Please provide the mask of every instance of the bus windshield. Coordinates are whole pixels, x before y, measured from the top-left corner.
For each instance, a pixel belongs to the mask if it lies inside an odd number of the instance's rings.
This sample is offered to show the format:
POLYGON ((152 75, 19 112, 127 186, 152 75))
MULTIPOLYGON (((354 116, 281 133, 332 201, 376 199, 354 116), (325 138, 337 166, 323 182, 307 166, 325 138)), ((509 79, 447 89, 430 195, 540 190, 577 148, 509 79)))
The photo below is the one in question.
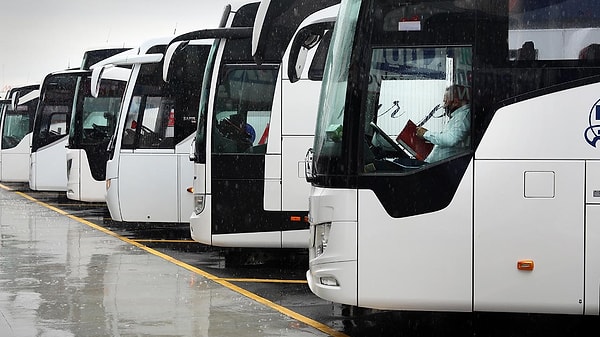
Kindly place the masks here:
POLYGON ((209 106, 210 89, 212 76, 221 39, 215 39, 210 49, 205 68, 203 78, 208 79, 202 82, 201 89, 196 136, 194 152, 195 152, 195 162, 200 163, 206 163, 206 139, 207 117, 209 106))
MULTIPOLYGON (((193 45, 189 44, 185 49, 178 61, 184 62, 175 66, 181 72, 176 72, 168 83, 163 81, 162 76, 163 63, 150 63, 141 65, 125 120, 124 130, 121 148, 126 149, 168 149, 173 150, 178 143, 194 133, 197 127, 196 117, 200 96, 199 89, 202 83, 203 68, 208 52, 208 45, 193 45)), ((151 47, 146 53, 164 53, 165 45, 151 47)))
POLYGON ((36 151, 40 148, 62 138, 68 134, 68 128, 70 124, 70 118, 74 97, 75 88, 77 84, 77 77, 66 75, 56 75, 50 77, 48 81, 43 84, 42 90, 40 96, 41 101, 37 108, 34 126, 32 144, 32 152, 36 151))
POLYGON ((17 106, 17 110, 14 110, 9 106, 4 107, 3 119, 4 117, 2 135, 2 149, 9 149, 18 145, 20 141, 24 138, 26 134, 31 132, 33 124, 33 118, 38 101, 38 98, 17 106))
MULTIPOLYGON (((338 143, 341 141, 347 83, 354 33, 361 4, 361 0, 351 0, 342 3, 330 46, 324 72, 321 93, 314 140, 315 157, 320 157, 321 151, 327 151, 323 153, 322 160, 334 158, 341 156, 341 147, 338 143), (332 62, 334 58, 341 62, 332 62)), ((327 167, 326 163, 321 163, 327 167)))
POLYGON ((77 109, 74 110, 71 119, 69 146, 71 148, 80 148, 80 146, 91 145, 108 142, 115 129, 117 115, 119 111, 122 98, 126 85, 126 81, 112 80, 106 79, 102 81, 99 96, 95 97, 91 96, 90 91, 90 77, 84 77, 79 92, 79 98, 77 102, 77 109))
POLYGON ((218 153, 266 153, 266 142, 273 98, 279 67, 275 65, 266 65, 249 67, 241 66, 228 66, 224 68, 223 75, 218 88, 214 114, 213 129, 213 152, 218 153))

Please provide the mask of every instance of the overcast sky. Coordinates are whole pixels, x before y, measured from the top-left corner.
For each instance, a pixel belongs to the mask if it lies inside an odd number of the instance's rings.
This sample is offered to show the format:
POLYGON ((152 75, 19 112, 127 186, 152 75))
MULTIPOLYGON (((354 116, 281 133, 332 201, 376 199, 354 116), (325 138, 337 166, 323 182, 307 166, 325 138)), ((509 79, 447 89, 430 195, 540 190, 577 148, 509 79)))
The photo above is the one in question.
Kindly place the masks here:
POLYGON ((46 74, 71 67, 79 67, 85 50, 101 47, 134 47, 147 39, 155 37, 177 35, 193 30, 216 27, 221 17, 222 12, 229 0, 41 0, 1 0, 0 35, 0 92, 5 92, 8 88, 41 82, 46 74))

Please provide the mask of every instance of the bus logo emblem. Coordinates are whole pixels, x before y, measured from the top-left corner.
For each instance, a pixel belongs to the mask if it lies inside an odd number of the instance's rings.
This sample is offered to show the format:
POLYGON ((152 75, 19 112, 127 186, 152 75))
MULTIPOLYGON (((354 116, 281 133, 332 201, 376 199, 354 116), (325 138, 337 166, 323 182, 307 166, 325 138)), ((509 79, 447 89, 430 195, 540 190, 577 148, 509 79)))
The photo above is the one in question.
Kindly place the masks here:
POLYGON ((589 125, 584 132, 584 136, 586 140, 591 146, 596 147, 596 143, 600 140, 600 133, 599 135, 600 127, 600 99, 594 105, 591 110, 589 114, 589 125))

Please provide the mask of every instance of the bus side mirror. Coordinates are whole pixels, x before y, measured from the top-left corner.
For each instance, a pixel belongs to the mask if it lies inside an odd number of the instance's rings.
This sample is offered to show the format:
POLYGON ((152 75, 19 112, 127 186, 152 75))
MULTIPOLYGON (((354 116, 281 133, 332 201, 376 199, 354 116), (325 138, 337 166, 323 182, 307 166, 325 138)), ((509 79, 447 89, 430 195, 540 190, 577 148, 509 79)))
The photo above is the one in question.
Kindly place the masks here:
MULTIPOLYGON (((334 25, 333 21, 325 21, 302 28, 296 35, 291 45, 288 63, 288 77, 292 83, 293 83, 299 80, 306 65, 309 50, 316 48, 324 38, 325 35, 330 33, 334 25)), ((327 44, 329 44, 329 40, 326 40, 327 44)))
POLYGON ((196 138, 194 137, 191 142, 189 155, 188 157, 190 161, 194 162, 196 160, 195 149, 196 142, 196 138))
POLYGON ((103 73, 106 66, 100 66, 102 67, 93 68, 92 72, 90 89, 91 87, 91 95, 96 98, 98 97, 99 93, 100 83, 102 76, 103 73))
POLYGON ((12 110, 16 111, 18 106, 20 96, 20 92, 18 91, 17 91, 12 95, 11 100, 11 104, 12 110))
POLYGON ((169 71, 173 59, 179 51, 185 47, 190 41, 178 41, 173 43, 168 46, 164 56, 163 69, 162 78, 163 76, 163 81, 168 82, 171 78, 169 71))

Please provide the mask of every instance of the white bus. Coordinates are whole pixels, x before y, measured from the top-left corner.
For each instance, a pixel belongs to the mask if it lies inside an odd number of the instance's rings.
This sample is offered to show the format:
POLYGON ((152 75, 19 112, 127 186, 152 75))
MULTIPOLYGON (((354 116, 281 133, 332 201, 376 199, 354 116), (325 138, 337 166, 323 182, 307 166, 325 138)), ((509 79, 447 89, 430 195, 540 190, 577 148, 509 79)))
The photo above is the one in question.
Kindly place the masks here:
MULTIPOLYGON (((232 28, 254 26, 254 33, 266 40, 256 44, 255 55, 252 54, 252 37, 216 40, 207 66, 201 99, 198 127, 194 150, 194 212, 190 219, 191 236, 195 241, 212 246, 250 248, 306 248, 308 242, 307 199, 310 186, 306 183, 302 167, 305 149, 312 143, 317 100, 324 61, 328 44, 326 33, 331 30, 337 13, 334 9, 309 19, 296 30, 302 20, 318 9, 312 6, 296 6, 296 15, 275 20, 267 3, 248 3, 238 9, 227 25, 232 28)), ((278 10, 292 9, 292 3, 280 2, 278 10)))
MULTIPOLYGON (((326 64, 313 149, 307 155, 307 177, 312 183, 309 214, 311 234, 307 278, 310 289, 323 299, 354 306, 381 309, 469 312, 473 311, 546 313, 598 315, 600 301, 600 153, 596 147, 600 117, 600 33, 600 4, 596 1, 427 1, 343 0, 326 64), (436 159, 410 151, 395 141, 410 120, 427 128, 426 139, 436 132, 456 123, 452 109, 435 110, 449 85, 461 85, 471 106, 462 121, 470 128, 463 145, 449 157, 436 159)), ((403 143, 421 139, 410 133, 403 143)))
POLYGON ((101 72, 113 65, 132 65, 132 74, 118 118, 118 125, 109 144, 105 183, 106 201, 112 220, 124 222, 175 223, 188 222, 192 207, 192 166, 188 159, 190 146, 196 126, 196 118, 199 101, 199 94, 205 62, 210 48, 209 42, 188 45, 182 48, 179 59, 173 61, 176 65, 169 82, 164 82, 162 77, 164 53, 167 44, 173 37, 149 39, 139 47, 136 55, 117 55, 94 66, 94 72, 101 72))
POLYGON ((7 182, 28 182, 29 159, 31 135, 36 108, 39 100, 39 84, 34 84, 26 86, 13 88, 6 94, 6 99, 2 105, 0 127, 2 134, 0 141, 0 181, 7 182))
POLYGON ((83 78, 91 63, 95 63, 104 58, 124 51, 127 48, 115 48, 113 49, 101 49, 85 51, 80 68, 51 73, 46 76, 40 88, 40 101, 35 116, 32 135, 29 174, 29 186, 31 190, 48 191, 67 191, 67 165, 65 148, 68 144, 69 127, 71 122, 71 115, 74 105, 78 88, 85 85, 79 82, 79 77, 83 78))
POLYGON ((102 73, 103 79, 95 96, 91 93, 91 71, 78 75, 78 85, 75 99, 71 114, 66 154, 67 189, 66 194, 68 199, 90 202, 105 202, 106 191, 105 187, 106 167, 108 156, 107 146, 116 128, 116 124, 126 86, 132 69, 124 67, 112 67, 102 73))

